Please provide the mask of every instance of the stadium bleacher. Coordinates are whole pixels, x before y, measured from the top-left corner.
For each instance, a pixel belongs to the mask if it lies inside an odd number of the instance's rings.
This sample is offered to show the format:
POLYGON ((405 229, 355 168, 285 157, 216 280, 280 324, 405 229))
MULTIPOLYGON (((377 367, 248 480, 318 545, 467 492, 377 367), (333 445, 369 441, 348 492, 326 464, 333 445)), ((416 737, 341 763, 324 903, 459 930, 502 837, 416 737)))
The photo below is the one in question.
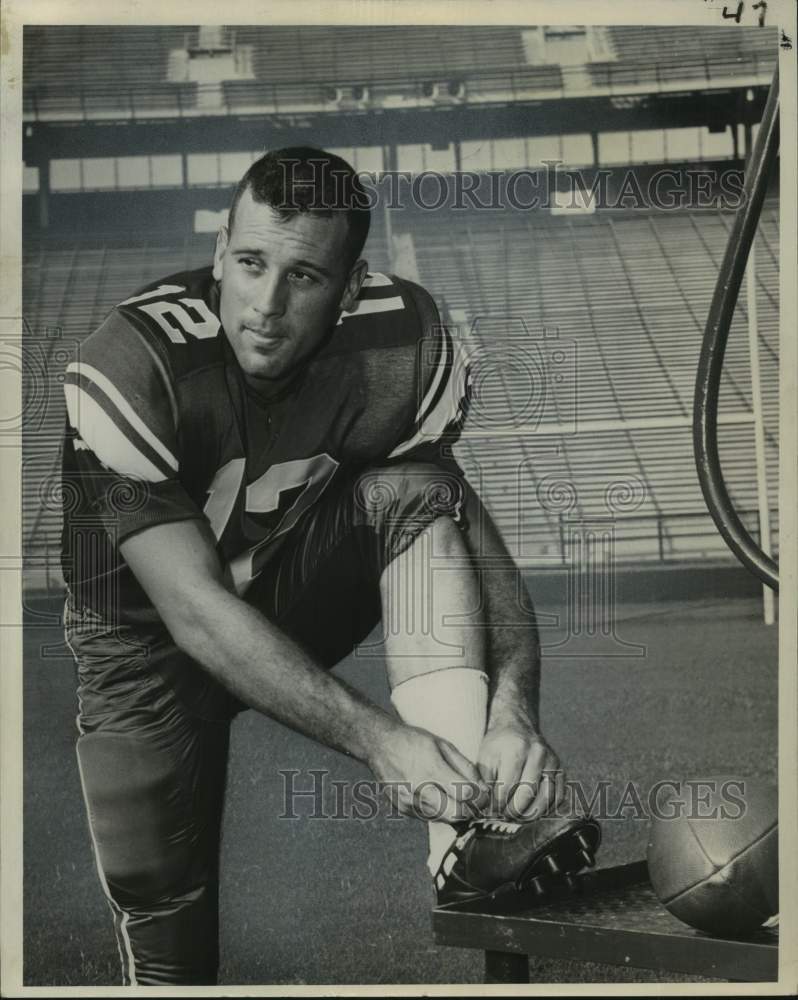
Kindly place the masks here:
MULTIPOLYGON (((252 46, 253 80, 224 80, 225 108, 236 111, 256 103, 282 105, 319 103, 330 84, 437 80, 483 74, 493 69, 528 69, 530 80, 541 86, 559 85, 559 66, 527 68, 518 28, 485 26, 481 31, 478 45, 473 30, 451 26, 432 29, 422 26, 349 27, 259 26, 226 28, 231 44, 252 46)), ((125 27, 65 26, 54 33, 45 27, 27 26, 23 58, 25 86, 24 112, 40 119, 116 111, 188 109, 196 104, 197 83, 167 83, 169 52, 197 44, 197 27, 125 27)))
MULTIPOLYGON (((626 557, 643 559, 692 552, 723 551, 711 536, 700 544, 669 531, 660 545, 658 522, 704 510, 693 462, 690 424, 696 364, 714 281, 728 237, 730 217, 722 214, 682 212, 656 215, 608 214, 573 222, 542 215, 503 215, 501 225, 486 226, 478 216, 444 225, 433 217, 417 219, 416 256, 422 281, 445 295, 448 306, 469 316, 522 316, 528 328, 513 335, 507 322, 500 336, 508 367, 486 414, 484 442, 468 438, 460 447, 466 470, 482 480, 489 503, 508 508, 498 519, 506 529, 513 516, 516 469, 520 460, 542 478, 548 475, 552 448, 559 450, 551 472, 557 479, 560 459, 577 496, 568 516, 607 516, 606 476, 621 477, 631 457, 635 459, 634 481, 644 484, 645 499, 633 516, 650 518, 639 539, 626 545, 626 557), (547 423, 557 428, 569 414, 568 385, 551 393, 555 406, 536 416, 536 434, 502 438, 493 435, 492 412, 502 405, 507 416, 524 424, 530 377, 516 363, 533 338, 540 345, 544 330, 556 330, 565 347, 570 343, 577 354, 576 406, 581 434, 547 434, 547 423), (648 429, 644 423, 650 418, 672 420, 674 426, 648 429), (601 429, 608 420, 620 425, 613 430, 601 429)), ((777 288, 777 205, 771 202, 764 211, 758 244, 759 331, 769 487, 774 507, 778 480, 778 314, 773 289, 777 288)), ((721 425, 720 444, 728 486, 740 510, 756 510, 752 425, 744 422, 721 425)), ((744 294, 736 311, 721 390, 721 417, 740 418, 752 412, 744 294)), ((558 549, 550 524, 527 518, 521 557, 558 549)), ((527 476, 521 507, 535 509, 535 475, 527 476)))
POLYGON ((167 69, 170 51, 183 45, 198 29, 189 27, 127 26, 121 32, 117 26, 89 25, 62 25, 54 32, 46 26, 30 25, 25 28, 23 47, 23 72, 24 76, 23 113, 41 118, 109 112, 128 111, 135 107, 173 108, 182 100, 189 105, 196 85, 167 83, 167 69))
MULTIPOLYGON (((562 562, 564 535, 579 523, 616 518, 616 557, 633 561, 701 558, 726 552, 705 511, 693 463, 690 421, 695 370, 705 318, 732 218, 723 212, 605 213, 575 220, 538 213, 440 213, 408 211, 400 225, 412 234, 419 276, 467 333, 476 361, 475 400, 457 454, 470 478, 478 485, 515 555, 530 565, 562 562), (552 360, 558 347, 566 356, 561 369, 552 360), (551 374, 558 369, 565 373, 560 385, 551 374)), ((108 308, 137 286, 159 276, 209 261, 213 238, 194 236, 182 240, 86 237, 79 240, 48 238, 29 241, 24 263, 25 310, 32 331, 41 337, 46 326, 62 328, 61 344, 78 341, 97 325, 108 308)), ((756 503, 750 381, 745 298, 743 294, 736 312, 726 358, 720 413, 743 422, 721 424, 719 438, 727 485, 745 520, 754 530, 756 503)), ((759 332, 770 495, 775 508, 778 482, 778 204, 771 199, 763 212, 758 240, 759 332)), ((57 448, 63 421, 57 363, 50 364, 51 402, 24 471, 28 494, 57 478, 57 448)), ((29 494, 23 530, 29 563, 52 565, 59 525, 58 504, 35 502, 29 494)), ((373 270, 390 269, 387 238, 379 223, 367 251, 373 270)))
POLYGON ((689 26, 660 26, 656 30, 643 26, 614 26, 607 29, 616 60, 591 64, 590 72, 595 85, 663 83, 691 79, 707 79, 726 78, 747 72, 772 74, 776 59, 772 34, 754 27, 731 30, 727 27, 705 27, 700 32, 689 26))
POLYGON ((45 26, 26 26, 23 53, 24 87, 23 111, 28 120, 85 119, 119 116, 193 114, 203 112, 198 90, 211 89, 218 95, 217 113, 249 113, 264 109, 336 110, 329 90, 352 85, 369 88, 371 101, 398 99, 425 98, 424 87, 436 83, 467 83, 462 99, 475 103, 521 99, 591 87, 613 91, 627 87, 658 87, 694 80, 725 85, 733 75, 768 79, 776 62, 772 33, 752 28, 732 30, 626 26, 608 29, 610 59, 571 66, 550 62, 528 63, 525 55, 520 26, 482 26, 479 31, 461 26, 237 26, 224 28, 226 45, 250 47, 252 78, 224 80, 206 85, 201 82, 168 82, 170 52, 197 46, 199 28, 190 26, 60 26, 56 33, 45 26))
POLYGON ((322 82, 400 78, 461 74, 502 66, 510 68, 526 66, 519 28, 488 25, 480 29, 479 36, 467 28, 452 26, 435 27, 422 25, 394 26, 335 27, 311 26, 236 26, 233 30, 236 43, 252 44, 254 70, 258 78, 276 82, 306 80, 322 82))

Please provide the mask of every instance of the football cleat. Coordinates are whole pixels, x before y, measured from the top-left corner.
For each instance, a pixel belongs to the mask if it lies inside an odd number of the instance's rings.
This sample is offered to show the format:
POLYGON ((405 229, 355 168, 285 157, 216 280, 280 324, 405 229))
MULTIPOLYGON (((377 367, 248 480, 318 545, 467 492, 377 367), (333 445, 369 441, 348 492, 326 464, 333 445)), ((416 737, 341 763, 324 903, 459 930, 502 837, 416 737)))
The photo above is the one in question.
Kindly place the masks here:
POLYGON ((526 822, 513 822, 496 819, 479 818, 458 825, 459 834, 447 852, 435 876, 438 905, 484 898, 506 891, 530 889, 538 896, 544 896, 553 879, 568 884, 574 874, 586 867, 594 867, 594 855, 601 841, 600 825, 594 819, 575 816, 562 817, 553 815, 526 822))

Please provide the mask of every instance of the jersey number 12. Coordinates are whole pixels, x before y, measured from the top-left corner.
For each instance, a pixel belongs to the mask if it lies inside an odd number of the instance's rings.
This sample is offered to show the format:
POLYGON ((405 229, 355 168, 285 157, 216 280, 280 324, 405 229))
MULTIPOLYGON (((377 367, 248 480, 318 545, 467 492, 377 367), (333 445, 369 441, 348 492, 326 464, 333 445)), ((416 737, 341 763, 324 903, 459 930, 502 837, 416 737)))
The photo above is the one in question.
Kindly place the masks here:
MULTIPOLYGON (((294 460, 272 466, 260 477, 245 488, 244 508, 250 514, 267 514, 278 510, 282 493, 305 486, 274 527, 254 546, 231 559, 230 569, 237 593, 241 594, 262 569, 272 542, 295 526, 300 518, 322 494, 331 480, 339 464, 327 452, 304 459, 294 460)), ((235 458, 218 470, 209 489, 209 495, 204 510, 217 541, 221 538, 235 508, 245 471, 245 458, 235 458)))

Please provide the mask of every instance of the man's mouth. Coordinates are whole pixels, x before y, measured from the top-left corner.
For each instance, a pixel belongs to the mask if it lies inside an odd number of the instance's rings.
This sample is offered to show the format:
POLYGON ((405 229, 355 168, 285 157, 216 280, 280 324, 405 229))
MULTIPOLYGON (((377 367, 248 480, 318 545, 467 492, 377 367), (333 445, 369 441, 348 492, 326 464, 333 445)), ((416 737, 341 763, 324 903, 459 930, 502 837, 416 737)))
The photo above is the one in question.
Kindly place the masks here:
POLYGON ((275 343, 282 339, 282 336, 273 330, 254 328, 249 326, 245 326, 244 329, 253 336, 256 340, 265 344, 270 344, 275 343))

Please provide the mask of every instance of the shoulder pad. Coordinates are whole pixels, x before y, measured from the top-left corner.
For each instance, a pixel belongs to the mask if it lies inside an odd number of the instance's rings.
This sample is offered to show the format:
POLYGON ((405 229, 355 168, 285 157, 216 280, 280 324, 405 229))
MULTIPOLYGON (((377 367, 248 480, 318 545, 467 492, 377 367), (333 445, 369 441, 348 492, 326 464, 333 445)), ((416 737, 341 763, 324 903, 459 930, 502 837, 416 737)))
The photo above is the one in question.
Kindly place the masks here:
POLYGON ((441 320, 433 299, 424 288, 404 278, 374 272, 368 274, 353 309, 342 314, 323 353, 332 354, 414 345, 427 338, 434 337, 441 320))

